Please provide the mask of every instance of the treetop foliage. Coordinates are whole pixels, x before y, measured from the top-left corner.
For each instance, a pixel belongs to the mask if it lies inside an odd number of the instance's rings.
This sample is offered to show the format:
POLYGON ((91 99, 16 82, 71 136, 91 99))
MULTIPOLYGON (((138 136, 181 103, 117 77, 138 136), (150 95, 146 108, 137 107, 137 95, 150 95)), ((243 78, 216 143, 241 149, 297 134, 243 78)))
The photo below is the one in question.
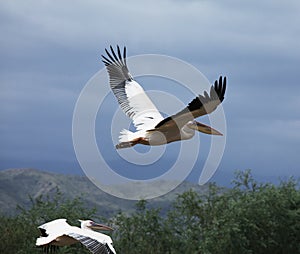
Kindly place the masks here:
MULTIPOLYGON (((160 208, 150 208, 147 201, 143 200, 137 201, 135 212, 129 215, 121 211, 104 222, 109 224, 115 229, 112 235, 117 253, 127 254, 144 253, 148 254, 157 253, 177 254, 182 253, 203 253, 207 254, 228 253, 248 254, 261 253, 300 253, 300 198, 299 183, 293 179, 283 181, 277 186, 267 183, 257 183, 253 178, 250 171, 241 171, 236 173, 232 189, 225 189, 210 183, 208 193, 197 193, 191 189, 176 197, 166 216, 162 216, 160 208)), ((77 219, 84 219, 89 218, 103 221, 105 218, 95 218, 96 209, 91 210, 85 209, 79 197, 73 200, 65 200, 58 189, 53 198, 45 197, 40 197, 36 199, 31 199, 32 206, 29 210, 17 207, 22 212, 13 217, 1 216, 0 232, 1 242, 0 253, 42 253, 34 245, 39 234, 37 226, 48 221, 59 218, 67 218, 70 224, 79 225, 77 219)), ((79 243, 73 246, 61 248, 59 253, 89 253, 79 243)))

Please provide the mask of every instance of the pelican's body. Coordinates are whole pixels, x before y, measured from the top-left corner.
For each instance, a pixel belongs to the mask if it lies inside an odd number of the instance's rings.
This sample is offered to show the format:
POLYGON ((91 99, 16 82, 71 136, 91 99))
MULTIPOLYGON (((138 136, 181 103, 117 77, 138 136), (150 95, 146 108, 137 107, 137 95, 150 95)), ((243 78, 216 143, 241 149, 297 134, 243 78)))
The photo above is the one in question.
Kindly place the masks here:
POLYGON ((129 147, 139 144, 155 146, 170 143, 175 141, 191 139, 195 134, 195 130, 208 134, 215 135, 222 135, 220 132, 208 126, 193 120, 196 118, 213 112, 223 100, 226 88, 226 78, 220 77, 211 88, 209 95, 205 90, 204 95, 197 96, 188 106, 178 113, 164 119, 163 117, 149 98, 143 89, 133 78, 128 69, 126 62, 126 49, 124 46, 123 57, 119 47, 117 47, 117 55, 110 46, 111 52, 105 49, 107 56, 102 55, 104 64, 105 64, 109 75, 110 86, 118 101, 122 109, 133 121, 133 123, 136 128, 136 132, 132 132, 128 130, 122 130, 119 139, 120 143, 116 145, 117 149, 129 147))
POLYGON ((113 230, 109 227, 104 225, 98 224, 90 220, 81 221, 81 228, 69 225, 66 221, 66 219, 58 219, 39 226, 41 232, 41 236, 36 240, 36 245, 43 247, 48 250, 51 250, 52 246, 65 246, 80 242, 94 254, 114 254, 116 253, 112 245, 112 239, 108 236, 104 234, 94 231, 91 229, 108 230, 113 230))
MULTIPOLYGON (((162 145, 176 141, 183 140, 191 139, 195 134, 195 130, 188 127, 188 125, 184 125, 181 129, 177 128, 163 128, 159 129, 159 128, 151 130, 145 130, 147 131, 142 130, 135 132, 131 132, 127 130, 123 130, 121 133, 120 139, 121 143, 118 146, 118 148, 122 148, 121 145, 122 147, 123 136, 125 136, 125 146, 127 140, 131 140, 132 144, 134 140, 134 142, 139 144, 155 146, 162 145)), ((192 122, 189 124, 191 125, 194 123, 192 122)))

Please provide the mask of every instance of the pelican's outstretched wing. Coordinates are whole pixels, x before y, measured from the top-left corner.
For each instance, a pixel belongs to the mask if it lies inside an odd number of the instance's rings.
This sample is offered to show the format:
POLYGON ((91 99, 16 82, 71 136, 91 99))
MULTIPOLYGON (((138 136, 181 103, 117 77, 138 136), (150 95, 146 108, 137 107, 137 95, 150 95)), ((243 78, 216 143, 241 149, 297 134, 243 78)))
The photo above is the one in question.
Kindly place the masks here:
POLYGON ((99 241, 88 236, 86 236, 81 234, 73 233, 68 233, 67 235, 77 240, 83 244, 91 253, 96 254, 115 254, 115 251, 110 248, 108 244, 109 243, 102 243, 99 241))
POLYGON ((40 229, 41 236, 36 239, 36 246, 40 247, 42 248, 44 253, 56 253, 60 247, 56 245, 52 245, 52 243, 56 241, 57 238, 62 237, 66 237, 64 233, 65 232, 67 232, 70 227, 70 225, 68 224, 66 219, 57 219, 39 226, 39 231, 40 229))
POLYGON ((166 118, 157 124, 155 127, 161 129, 165 128, 169 128, 172 126, 177 125, 179 129, 189 121, 193 120, 195 118, 208 114, 214 111, 220 103, 224 100, 224 96, 226 88, 226 77, 223 79, 221 75, 218 82, 218 80, 216 80, 213 87, 212 85, 210 91, 209 95, 205 90, 204 95, 200 95, 190 102, 187 107, 182 110, 176 114, 166 118))
POLYGON ((106 66, 109 76, 110 86, 120 105, 125 114, 131 118, 137 130, 145 130, 153 128, 161 121, 164 119, 155 106, 146 94, 142 87, 135 81, 132 76, 129 72, 126 62, 126 47, 124 47, 123 54, 122 56, 119 46, 117 46, 117 55, 110 45, 110 52, 106 49, 105 49, 107 56, 102 55, 103 61, 106 66))

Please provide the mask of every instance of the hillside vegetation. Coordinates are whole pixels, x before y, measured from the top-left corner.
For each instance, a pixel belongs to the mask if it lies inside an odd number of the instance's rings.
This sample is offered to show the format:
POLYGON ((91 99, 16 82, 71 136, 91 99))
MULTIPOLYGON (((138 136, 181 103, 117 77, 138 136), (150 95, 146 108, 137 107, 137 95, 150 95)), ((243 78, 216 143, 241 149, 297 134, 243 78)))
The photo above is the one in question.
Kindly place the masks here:
MULTIPOLYGON (((35 240, 39 233, 36 227, 45 222, 58 218, 67 218, 70 224, 78 225, 77 218, 90 218, 108 223, 115 229, 112 236, 117 253, 130 254, 144 253, 148 254, 161 253, 177 254, 182 253, 192 254, 197 253, 235 253, 240 254, 247 253, 276 253, 300 253, 300 193, 298 183, 292 179, 282 182, 277 186, 270 184, 260 184, 253 179, 249 171, 237 173, 234 182, 234 187, 226 192, 214 184, 209 185, 207 192, 203 194, 190 190, 178 195, 173 201, 165 216, 161 216, 160 208, 149 207, 147 201, 141 200, 135 204, 135 210, 130 214, 121 211, 110 218, 102 218, 97 215, 97 207, 91 209, 84 206, 80 198, 68 199, 58 190, 50 197, 39 196, 31 199, 29 208, 19 207, 15 216, 9 217, 4 215, 0 217, 0 235, 1 239, 0 253, 41 253, 40 249, 34 248, 35 240)), ((88 253, 79 243, 73 246, 60 248, 59 253, 88 253)))
MULTIPOLYGON (((58 188, 63 197, 71 200, 75 198, 80 197, 84 207, 89 208, 97 207, 97 215, 106 217, 110 217, 117 213, 120 209, 128 212, 127 213, 133 212, 135 208, 135 202, 114 197, 99 189, 85 176, 71 175, 57 174, 34 169, 12 169, 8 170, 0 171, 0 212, 6 215, 14 215, 20 211, 15 209, 19 205, 25 208, 29 208, 31 204, 29 197, 34 199, 39 197, 42 195, 52 197, 56 192, 58 188)), ((161 197, 151 200, 151 207, 161 207, 164 211, 168 210, 172 202, 178 194, 181 194, 187 190, 192 189, 199 193, 207 192, 208 186, 201 186, 194 184, 184 182, 173 191, 161 197)), ((156 192, 159 186, 149 186, 149 188, 153 188, 153 192, 156 192)), ((112 186, 112 188, 118 188, 118 186, 112 186)), ((166 184, 162 182, 161 185, 166 184)))

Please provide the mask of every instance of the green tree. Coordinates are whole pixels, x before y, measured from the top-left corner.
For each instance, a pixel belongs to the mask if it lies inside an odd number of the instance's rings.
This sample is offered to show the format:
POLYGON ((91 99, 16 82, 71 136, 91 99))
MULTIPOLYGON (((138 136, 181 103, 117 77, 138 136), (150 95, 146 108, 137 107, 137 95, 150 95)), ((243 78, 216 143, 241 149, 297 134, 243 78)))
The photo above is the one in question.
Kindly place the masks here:
POLYGON ((160 215, 160 209, 156 209, 152 208, 147 209, 147 203, 144 199, 136 203, 136 211, 130 215, 126 215, 122 212, 117 215, 114 222, 116 226, 116 231, 113 235, 114 240, 114 244, 118 252, 125 254, 148 253, 148 254, 161 253, 166 253, 165 249, 167 247, 162 240, 163 237, 162 218, 160 215))
MULTIPOLYGON (((163 253, 244 253, 300 253, 300 194, 297 181, 291 179, 276 186, 271 184, 259 184, 253 178, 250 171, 236 173, 233 188, 226 190, 211 183, 208 193, 200 194, 190 190, 178 196, 168 214, 166 218, 160 220, 160 232, 156 232, 157 239, 156 246, 165 246, 163 253)), ((141 221, 135 215, 127 218, 130 231, 141 221)), ((149 243, 144 241, 139 251, 149 251, 149 243)), ((139 238, 134 235, 130 242, 134 243, 139 238)), ((148 224, 147 217, 143 217, 143 225, 148 224)), ((144 209, 143 214, 148 213, 144 209)))
POLYGON ((171 253, 183 253, 185 249, 187 253, 300 253, 300 196, 297 182, 292 179, 277 186, 270 184, 258 184, 252 177, 250 171, 238 172, 235 179, 233 189, 225 191, 213 185, 210 186, 209 191, 206 195, 202 196, 192 191, 186 192, 178 197, 174 205, 174 209, 167 217, 170 230, 174 232, 173 245, 177 247, 172 249, 171 253))

